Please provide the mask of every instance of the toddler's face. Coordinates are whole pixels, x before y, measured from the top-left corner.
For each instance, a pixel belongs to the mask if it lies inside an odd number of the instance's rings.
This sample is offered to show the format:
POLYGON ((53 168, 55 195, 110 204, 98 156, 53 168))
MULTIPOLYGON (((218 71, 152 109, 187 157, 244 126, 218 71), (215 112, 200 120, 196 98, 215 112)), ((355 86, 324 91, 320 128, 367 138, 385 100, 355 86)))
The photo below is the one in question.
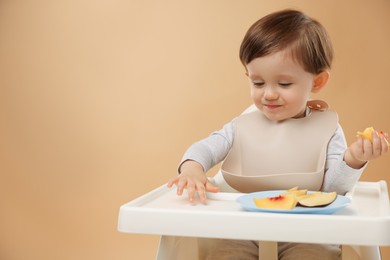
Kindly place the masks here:
POLYGON ((266 56, 254 59, 246 66, 247 70, 247 74, 250 82, 251 96, 256 107, 262 111, 268 119, 275 121, 279 121, 291 118, 296 118, 303 117, 306 109, 306 103, 309 99, 313 88, 316 76, 304 70, 301 65, 294 61, 290 54, 285 51, 281 51, 266 56))

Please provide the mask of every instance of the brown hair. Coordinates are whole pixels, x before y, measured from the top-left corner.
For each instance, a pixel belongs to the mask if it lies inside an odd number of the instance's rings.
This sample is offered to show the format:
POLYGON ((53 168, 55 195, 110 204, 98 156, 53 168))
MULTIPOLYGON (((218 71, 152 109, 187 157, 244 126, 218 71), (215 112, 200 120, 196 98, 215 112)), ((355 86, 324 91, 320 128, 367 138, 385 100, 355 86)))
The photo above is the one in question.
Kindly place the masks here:
POLYGON ((283 10, 268 15, 255 22, 248 30, 242 42, 239 55, 240 59, 244 66, 251 62, 255 58, 263 57, 269 54, 287 49, 291 50, 292 57, 301 64, 306 71, 315 74, 317 74, 331 67, 333 55, 333 47, 327 32, 323 26, 317 21, 296 10, 283 10))

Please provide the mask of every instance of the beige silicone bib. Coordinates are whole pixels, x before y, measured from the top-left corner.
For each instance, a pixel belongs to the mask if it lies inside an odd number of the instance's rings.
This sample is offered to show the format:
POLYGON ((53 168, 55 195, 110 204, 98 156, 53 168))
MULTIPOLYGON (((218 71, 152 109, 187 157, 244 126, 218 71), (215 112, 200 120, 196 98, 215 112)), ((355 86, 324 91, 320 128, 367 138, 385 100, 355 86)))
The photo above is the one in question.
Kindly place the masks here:
POLYGON ((322 111, 313 110, 307 117, 296 119, 290 119, 280 122, 269 121, 261 111, 257 111, 242 115, 237 118, 234 140, 232 148, 222 165, 221 170, 224 178, 229 185, 240 192, 250 192, 268 190, 288 189, 297 186, 303 189, 320 190, 322 186, 327 147, 328 142, 337 128, 338 118, 336 112, 330 110, 322 111))

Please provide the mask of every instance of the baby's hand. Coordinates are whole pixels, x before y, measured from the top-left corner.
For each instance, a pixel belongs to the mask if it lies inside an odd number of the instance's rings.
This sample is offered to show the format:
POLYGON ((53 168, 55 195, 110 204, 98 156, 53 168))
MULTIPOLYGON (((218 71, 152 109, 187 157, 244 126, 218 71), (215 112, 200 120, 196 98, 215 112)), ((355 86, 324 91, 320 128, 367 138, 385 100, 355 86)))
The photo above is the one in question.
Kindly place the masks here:
POLYGON ((191 203, 194 202, 196 193, 198 193, 200 201, 204 204, 207 200, 206 196, 206 192, 218 192, 219 188, 211 184, 208 180, 204 173, 201 165, 194 161, 186 161, 181 167, 181 171, 180 175, 179 175, 168 182, 167 186, 171 188, 173 185, 177 185, 177 193, 180 197, 183 193, 184 189, 187 189, 188 198, 191 203))
POLYGON ((374 132, 381 137, 384 137, 386 142, 387 146, 390 146, 390 145, 387 139, 388 139, 388 134, 381 131, 377 132, 373 127, 368 127, 362 132, 358 131, 357 134, 357 136, 360 136, 369 140, 372 142, 373 140, 373 134, 374 132))
POLYGON ((344 159, 349 166, 353 168, 360 168, 368 161, 372 160, 381 156, 388 152, 389 148, 389 144, 387 140, 388 136, 388 133, 379 132, 379 133, 372 128, 368 128, 363 132, 358 132, 357 139, 355 142, 350 145, 345 154, 344 159))

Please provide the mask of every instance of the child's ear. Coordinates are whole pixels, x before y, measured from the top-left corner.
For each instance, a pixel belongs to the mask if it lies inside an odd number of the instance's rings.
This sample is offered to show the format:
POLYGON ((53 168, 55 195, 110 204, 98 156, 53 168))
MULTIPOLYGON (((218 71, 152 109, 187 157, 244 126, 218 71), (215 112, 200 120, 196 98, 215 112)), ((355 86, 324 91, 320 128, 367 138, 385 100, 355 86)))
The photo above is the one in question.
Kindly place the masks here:
POLYGON ((323 71, 315 76, 313 84, 312 91, 314 93, 316 93, 323 89, 323 88, 326 84, 328 81, 330 74, 328 71, 323 71))

